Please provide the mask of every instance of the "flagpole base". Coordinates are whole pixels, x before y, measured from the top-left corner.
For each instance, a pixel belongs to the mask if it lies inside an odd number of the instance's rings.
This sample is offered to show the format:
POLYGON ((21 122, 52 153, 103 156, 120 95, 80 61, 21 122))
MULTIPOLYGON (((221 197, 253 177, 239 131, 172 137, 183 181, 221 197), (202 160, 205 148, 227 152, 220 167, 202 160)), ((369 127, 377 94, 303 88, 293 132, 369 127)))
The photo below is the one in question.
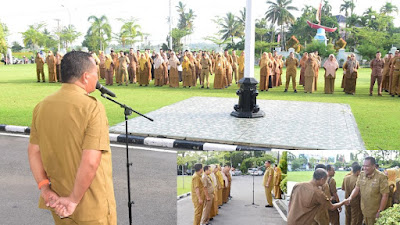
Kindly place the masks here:
POLYGON ((257 87, 258 81, 255 79, 251 77, 244 77, 239 81, 240 87, 240 88, 236 93, 239 97, 239 102, 234 107, 234 111, 232 111, 230 115, 239 118, 256 118, 265 117, 265 112, 261 111, 259 107, 256 103, 256 98, 258 95, 257 87))

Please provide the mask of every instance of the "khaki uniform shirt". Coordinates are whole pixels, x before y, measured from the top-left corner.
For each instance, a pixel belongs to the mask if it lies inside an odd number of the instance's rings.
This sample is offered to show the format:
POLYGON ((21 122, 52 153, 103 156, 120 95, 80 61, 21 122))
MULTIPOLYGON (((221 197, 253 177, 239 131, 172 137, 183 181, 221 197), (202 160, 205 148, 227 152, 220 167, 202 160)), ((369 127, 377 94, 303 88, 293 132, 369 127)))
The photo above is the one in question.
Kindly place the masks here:
POLYGON ((214 188, 212 182, 212 181, 209 176, 204 173, 203 172, 202 181, 203 187, 207 189, 207 192, 209 196, 214 193, 214 188))
POLYGON ((200 196, 204 201, 204 195, 203 184, 200 176, 195 173, 192 177, 192 184, 191 191, 192 201, 196 204, 198 204, 198 198, 196 192, 196 188, 200 189, 199 190, 200 196))
POLYGON ((302 182, 304 183, 299 183, 294 186, 292 192, 290 199, 290 206, 287 221, 287 225, 312 224, 315 216, 319 210, 325 209, 329 208, 330 204, 330 200, 319 188, 315 186, 310 182, 302 182))
POLYGON ((330 195, 333 196, 334 196, 335 193, 337 193, 336 184, 336 182, 334 178, 333 177, 329 179, 328 180, 327 182, 329 186, 330 195))
POLYGON ((118 60, 119 60, 119 65, 120 67, 118 68, 123 69, 127 69, 127 67, 130 62, 129 58, 125 56, 120 56, 118 60))
POLYGON ((382 194, 389 194, 388 182, 388 178, 382 173, 377 170, 375 170, 371 176, 367 177, 364 171, 361 172, 357 180, 356 186, 360 188, 361 202, 361 208, 362 212, 365 217, 375 217, 375 216, 379 209, 382 196, 382 194))
POLYGON ((211 70, 211 62, 210 60, 205 58, 201 58, 200 62, 202 70, 203 69, 207 69, 211 70))
POLYGON ((391 59, 387 58, 385 58, 384 61, 383 75, 385 76, 389 76, 390 67, 390 63, 391 59))
POLYGON ((400 56, 399 56, 392 58, 391 62, 391 66, 392 66, 394 70, 400 70, 400 56))
MULTIPOLYGON (((342 185, 342 190, 346 191, 345 192, 345 198, 348 198, 351 194, 351 193, 356 186, 356 181, 357 183, 358 176, 353 175, 349 175, 344 178, 342 185)), ((350 205, 352 206, 359 205, 360 203, 360 195, 357 195, 353 200, 352 198, 350 205)))
POLYGON ((238 56, 237 55, 233 55, 231 56, 232 60, 232 65, 233 69, 237 68, 238 60, 238 56))
MULTIPOLYGON (((98 150, 102 152, 101 160, 95 176, 91 184, 81 200, 71 218, 77 221, 84 221, 97 220, 106 217, 112 210, 115 214, 116 203, 115 202, 112 175, 112 171, 111 150, 109 144, 109 139, 108 122, 104 107, 100 101, 93 97, 88 95, 85 90, 73 84, 64 83, 60 90, 41 101, 34 109, 29 143, 39 145, 42 163, 45 171, 51 182, 51 189, 56 192, 59 196, 69 196, 73 189, 77 172, 81 161, 83 150, 98 150)), ((39 208, 48 209, 42 197, 40 197, 39 204, 39 208)))
POLYGON ((43 58, 41 57, 36 57, 35 59, 36 67, 37 69, 42 70, 43 70, 44 64, 45 63, 43 58))
POLYGON ((297 68, 299 65, 299 61, 295 58, 289 58, 291 57, 287 58, 286 62, 285 64, 287 68, 286 73, 289 74, 296 74, 297 70, 297 68))
POLYGON ((267 184, 269 176, 272 176, 269 183, 268 184, 269 187, 272 187, 273 185, 273 181, 274 171, 272 167, 271 166, 267 168, 266 168, 263 179, 263 186, 265 187, 267 184))
POLYGON ((136 65, 138 61, 135 54, 129 54, 128 56, 130 63, 129 62, 129 67, 134 68, 136 68, 137 65, 136 65))
POLYGON ((371 61, 370 66, 372 70, 372 74, 370 75, 375 76, 382 76, 382 74, 384 66, 384 60, 382 59, 375 59, 371 61))

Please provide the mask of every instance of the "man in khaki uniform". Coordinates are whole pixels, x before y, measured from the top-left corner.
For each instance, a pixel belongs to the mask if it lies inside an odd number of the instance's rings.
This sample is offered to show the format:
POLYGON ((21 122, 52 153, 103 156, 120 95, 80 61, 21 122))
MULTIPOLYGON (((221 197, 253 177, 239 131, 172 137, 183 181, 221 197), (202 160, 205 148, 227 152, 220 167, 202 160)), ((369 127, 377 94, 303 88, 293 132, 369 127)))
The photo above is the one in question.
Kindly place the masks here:
POLYGON ((194 165, 195 173, 192 177, 192 182, 191 191, 192 201, 194 205, 194 220, 193 225, 200 225, 201 219, 202 219, 202 215, 204 200, 204 191, 203 184, 201 179, 203 171, 202 164, 196 164, 194 165))
POLYGON ((137 64, 138 60, 135 53, 133 52, 133 48, 130 48, 130 51, 128 56, 129 60, 130 61, 128 70, 129 78, 130 83, 135 83, 136 85, 136 74, 137 64))
POLYGON ((373 92, 373 88, 376 81, 377 81, 378 85, 378 96, 382 96, 381 90, 382 88, 382 84, 381 86, 382 80, 382 73, 384 66, 384 61, 385 60, 381 59, 381 53, 379 52, 376 53, 376 58, 372 60, 371 60, 370 64, 371 70, 372 68, 370 87, 370 96, 372 96, 373 92))
POLYGON ((236 55, 236 51, 234 50, 232 50, 232 57, 231 55, 232 61, 232 73, 234 73, 234 76, 236 84, 238 83, 238 72, 239 74, 238 67, 238 56, 236 55))
POLYGON ((392 78, 391 81, 391 95, 393 98, 396 94, 397 95, 400 97, 400 53, 398 52, 397 51, 395 56, 391 61, 391 65, 393 72, 392 78))
POLYGON ((42 81, 43 82, 45 82, 44 65, 45 61, 44 60, 41 56, 39 52, 38 52, 35 59, 36 66, 37 78, 37 82, 40 82, 40 75, 41 73, 42 81))
POLYGON ((364 160, 363 169, 358 178, 356 184, 356 186, 349 197, 346 199, 351 203, 360 193, 361 197, 361 207, 362 213, 364 217, 364 225, 371 225, 375 224, 377 218, 379 218, 380 212, 384 210, 387 203, 389 190, 388 185, 388 178, 382 173, 376 169, 375 164, 375 158, 371 157, 366 157, 364 160))
MULTIPOLYGON (((329 216, 328 209, 323 207, 319 207, 318 211, 314 218, 314 223, 313 221, 312 225, 329 225, 329 216)), ((318 187, 325 195, 328 199, 331 199, 331 195, 328 183, 326 181, 322 186, 318 187)), ((323 164, 319 164, 315 166, 315 170, 322 168, 322 169, 326 170, 326 166, 323 164)))
POLYGON ((34 109, 31 128, 30 141, 28 148, 28 156, 31 170, 41 192, 39 203, 39 208, 51 210, 55 224, 97 224, 106 225, 117 224, 116 207, 113 188, 111 151, 109 143, 108 122, 104 107, 101 102, 88 94, 94 91, 98 80, 97 69, 94 59, 87 53, 79 51, 73 51, 64 56, 61 66, 62 86, 60 90, 41 101, 34 109))
POLYGON ((56 69, 56 58, 51 50, 50 52, 49 50, 48 55, 46 58, 46 62, 48 66, 49 78, 49 83, 53 83, 57 82, 56 69))
POLYGON ((202 181, 205 197, 202 214, 201 224, 208 224, 209 220, 210 213, 212 204, 214 200, 214 189, 212 181, 210 177, 208 176, 211 174, 211 170, 209 166, 204 166, 204 172, 202 177, 202 181))
POLYGON ((204 87, 206 81, 206 86, 208 90, 209 88, 209 78, 210 72, 212 75, 211 68, 212 70, 212 65, 211 60, 207 57, 205 53, 203 53, 200 61, 201 67, 201 81, 202 85, 201 88, 205 88, 204 87))
MULTIPOLYGON (((329 185, 329 189, 331 197, 331 201, 332 203, 336 203, 339 202, 339 198, 337 194, 336 182, 334 178, 335 172, 335 170, 333 166, 329 165, 327 165, 328 178, 327 183, 329 185)), ((329 220, 331 225, 340 225, 339 218, 339 212, 341 211, 341 207, 339 207, 339 208, 332 211, 328 211, 329 215, 329 220)))
POLYGON ((318 188, 325 184, 327 180, 327 173, 325 169, 320 168, 316 169, 313 175, 313 179, 309 182, 297 183, 293 188, 290 199, 288 210, 287 225, 300 225, 312 224, 315 216, 320 209, 323 208, 330 210, 334 210, 342 206, 346 202, 344 201, 338 203, 332 204, 327 196, 318 188))
POLYGON ((285 91, 283 92, 287 92, 289 86, 290 78, 292 78, 292 84, 294 92, 295 93, 297 93, 296 85, 296 81, 297 67, 299 66, 299 62, 295 57, 294 59, 294 54, 295 53, 291 52, 288 59, 286 60, 285 65, 287 67, 286 72, 286 82, 285 91))
POLYGON ((116 83, 120 83, 119 77, 118 74, 118 66, 117 68, 118 62, 118 57, 117 53, 113 52, 115 51, 113 50, 112 49, 110 54, 113 61, 114 67, 114 75, 116 79, 116 83))
POLYGON ((204 86, 204 84, 201 77, 202 68, 201 64, 200 60, 201 62, 203 51, 201 50, 196 54, 195 58, 194 63, 195 61, 195 75, 194 80, 195 78, 195 83, 197 83, 197 79, 199 79, 200 83, 200 85, 204 86))
POLYGON ((129 63, 130 65, 130 61, 129 59, 123 51, 120 51, 121 56, 120 56, 118 60, 119 60, 119 78, 120 82, 118 86, 121 86, 125 81, 126 86, 128 86, 128 81, 127 74, 128 76, 127 69, 129 63))
POLYGON ((385 90, 383 91, 388 92, 390 88, 389 89, 390 67, 390 62, 392 58, 392 53, 389 53, 384 59, 383 77, 382 80, 382 90, 385 90))
POLYGON ((106 75, 106 69, 105 65, 106 57, 103 51, 99 51, 99 56, 100 64, 99 62, 100 77, 101 79, 105 79, 106 75))
MULTIPOLYGON (((345 206, 346 224, 347 225, 362 225, 363 217, 361 210, 360 203, 360 197, 359 195, 353 199, 350 204, 345 206)), ((352 174, 350 175, 345 176, 345 177, 342 184, 342 190, 345 191, 345 198, 348 198, 356 186, 356 183, 361 171, 361 166, 357 164, 356 164, 352 166, 352 174)))
POLYGON ((264 206, 266 207, 273 207, 272 198, 272 194, 271 192, 273 188, 273 179, 274 171, 272 167, 271 166, 271 161, 266 161, 265 164, 265 171, 263 179, 263 185, 265 190, 266 198, 268 203, 269 204, 264 206))
POLYGON ((226 74, 228 85, 229 86, 231 86, 232 82, 232 65, 233 61, 231 55, 229 55, 229 53, 227 49, 224 52, 224 56, 226 60, 226 74))

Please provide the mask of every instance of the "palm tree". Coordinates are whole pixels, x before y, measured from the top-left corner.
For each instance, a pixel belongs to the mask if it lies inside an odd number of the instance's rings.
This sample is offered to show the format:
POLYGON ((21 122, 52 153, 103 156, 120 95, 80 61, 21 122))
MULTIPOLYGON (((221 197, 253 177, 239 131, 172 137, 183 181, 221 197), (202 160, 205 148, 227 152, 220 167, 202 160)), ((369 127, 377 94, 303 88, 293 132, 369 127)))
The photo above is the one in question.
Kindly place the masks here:
POLYGON ((100 46, 100 50, 104 50, 105 46, 106 44, 107 46, 107 42, 111 40, 111 27, 106 16, 104 15, 103 15, 99 18, 93 15, 88 18, 88 21, 92 23, 88 31, 88 34, 97 37, 99 41, 100 46))
POLYGON ((141 27, 141 26, 136 23, 138 19, 132 18, 128 20, 119 19, 117 19, 125 23, 122 26, 119 34, 118 37, 121 42, 121 43, 123 46, 128 45, 132 45, 137 42, 136 38, 140 37, 142 41, 143 39, 143 33, 140 31, 141 27))
POLYGON ((389 2, 386 2, 386 3, 380 10, 381 13, 385 15, 389 15, 393 13, 394 12, 399 13, 399 11, 398 7, 389 2))
POLYGON ((36 48, 43 46, 43 35, 39 30, 46 26, 44 25, 46 24, 37 24, 33 25, 29 25, 29 29, 26 31, 21 33, 23 37, 23 42, 25 46, 29 46, 35 49, 36 48))
POLYGON ((283 33, 284 35, 284 25, 289 24, 293 24, 295 20, 294 16, 291 14, 290 10, 298 10, 297 7, 291 6, 292 0, 276 0, 276 2, 268 1, 266 3, 270 5, 267 12, 265 13, 266 19, 270 20, 272 24, 278 23, 276 24, 280 26, 281 26, 281 34, 282 42, 281 42, 283 49, 285 44, 283 33))
POLYGON ((240 25, 236 19, 235 21, 235 16, 230 12, 229 11, 226 15, 226 17, 222 18, 222 21, 220 25, 222 28, 219 32, 223 35, 222 38, 224 40, 228 40, 226 39, 231 38, 231 43, 233 47, 234 45, 234 37, 237 37, 239 33, 240 25))
POLYGON ((325 16, 329 16, 331 15, 332 7, 329 3, 329 1, 328 0, 324 0, 323 6, 321 10, 322 12, 325 16))
POLYGON ((244 6, 243 10, 240 10, 239 14, 241 15, 237 16, 236 17, 236 18, 238 22, 240 25, 240 33, 244 34, 241 37, 243 41, 245 28, 246 16, 246 9, 244 6))
POLYGON ((179 14, 180 18, 178 26, 179 29, 184 29, 186 26, 186 18, 185 14, 186 8, 185 10, 186 5, 184 4, 180 1, 179 0, 178 5, 177 7, 176 5, 177 11, 179 14))
POLYGON ((340 5, 340 12, 344 11, 345 12, 345 16, 347 19, 348 15, 348 11, 350 8, 351 12, 351 16, 353 13, 354 7, 355 7, 354 3, 350 0, 344 0, 344 3, 340 5))
POLYGON ((195 15, 193 10, 191 9, 189 9, 188 13, 185 13, 186 28, 190 33, 193 32, 193 28, 194 28, 193 24, 194 20, 196 17, 196 15, 195 15))
POLYGON ((68 48, 68 46, 72 44, 78 37, 82 35, 80 32, 76 31, 76 28, 74 27, 75 26, 70 24, 63 29, 60 34, 61 39, 64 43, 64 46, 67 50, 68 48))

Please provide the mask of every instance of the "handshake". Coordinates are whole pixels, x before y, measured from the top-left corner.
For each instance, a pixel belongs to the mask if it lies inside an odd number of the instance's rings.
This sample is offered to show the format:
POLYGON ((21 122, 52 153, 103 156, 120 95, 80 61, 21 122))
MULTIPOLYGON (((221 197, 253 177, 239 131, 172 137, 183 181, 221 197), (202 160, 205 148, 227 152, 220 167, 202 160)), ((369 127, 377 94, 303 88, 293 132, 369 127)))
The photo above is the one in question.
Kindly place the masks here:
POLYGON ((56 194, 49 186, 43 186, 41 189, 41 196, 44 200, 46 204, 46 206, 52 208, 55 212, 60 218, 64 218, 69 216, 72 215, 76 208, 79 202, 80 201, 73 200, 75 199, 71 196, 65 197, 61 197, 56 194))

